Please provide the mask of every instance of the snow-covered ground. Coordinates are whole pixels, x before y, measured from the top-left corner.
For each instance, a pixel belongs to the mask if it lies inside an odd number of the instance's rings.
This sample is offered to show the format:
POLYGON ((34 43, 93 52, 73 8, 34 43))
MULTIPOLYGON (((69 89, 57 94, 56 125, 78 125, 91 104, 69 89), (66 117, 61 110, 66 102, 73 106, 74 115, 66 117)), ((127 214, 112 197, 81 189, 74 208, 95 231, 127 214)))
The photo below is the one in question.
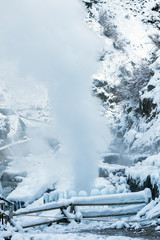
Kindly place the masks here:
POLYGON ((95 236, 97 235, 87 233, 87 234, 67 233, 61 234, 63 233, 41 233, 27 234, 21 233, 23 234, 17 233, 15 233, 12 238, 14 240, 27 240, 31 239, 38 240, 46 240, 50 239, 51 240, 55 240, 55 238, 58 240, 64 240, 68 239, 73 240, 85 240, 83 239, 90 240, 101 240, 105 239, 106 240, 133 240, 131 239, 138 240, 143 240, 143 238, 134 238, 122 236, 107 236, 109 237, 103 236, 95 236))

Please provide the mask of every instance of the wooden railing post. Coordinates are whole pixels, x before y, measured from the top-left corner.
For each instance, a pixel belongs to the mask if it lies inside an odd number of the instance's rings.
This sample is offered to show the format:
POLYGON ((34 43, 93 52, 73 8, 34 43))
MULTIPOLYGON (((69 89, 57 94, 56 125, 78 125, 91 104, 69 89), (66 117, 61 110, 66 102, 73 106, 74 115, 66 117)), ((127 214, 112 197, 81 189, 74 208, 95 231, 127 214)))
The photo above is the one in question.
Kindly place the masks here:
POLYGON ((72 203, 70 206, 70 213, 74 213, 75 212, 74 205, 72 203))
POLYGON ((15 207, 11 204, 10 203, 9 210, 9 218, 12 219, 13 217, 13 207, 15 207))
POLYGON ((11 202, 1 197, 0 198, 0 220, 2 224, 2 225, 4 224, 8 224, 6 223, 11 221, 9 220, 13 218, 13 210, 14 204, 11 202), (9 211, 9 215, 7 212, 5 211, 9 211))
POLYGON ((1 220, 3 226, 4 223, 4 202, 1 202, 1 220))

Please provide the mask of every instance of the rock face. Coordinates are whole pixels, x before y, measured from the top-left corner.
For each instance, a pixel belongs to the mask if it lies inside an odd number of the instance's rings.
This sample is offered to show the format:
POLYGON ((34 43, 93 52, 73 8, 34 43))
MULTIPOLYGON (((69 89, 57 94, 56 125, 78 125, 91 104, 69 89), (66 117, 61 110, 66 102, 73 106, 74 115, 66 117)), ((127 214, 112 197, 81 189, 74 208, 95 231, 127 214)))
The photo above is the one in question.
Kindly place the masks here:
POLYGON ((110 171, 109 172, 107 168, 102 168, 101 166, 99 169, 99 177, 101 177, 108 178, 111 173, 116 176, 122 176, 126 177, 125 172, 125 168, 122 167, 117 169, 115 168, 114 170, 110 171))
POLYGON ((25 134, 25 130, 26 128, 24 123, 20 118, 16 112, 10 107, 8 101, 5 101, 7 97, 5 96, 10 96, 9 92, 0 82, 0 101, 1 99, 0 108, 0 185, 2 185, 3 192, 3 196, 5 197, 14 189, 15 189, 18 184, 21 180, 18 177, 18 175, 10 174, 6 172, 4 172, 10 160, 9 161, 9 156, 15 157, 14 156, 17 151, 16 146, 14 148, 9 148, 7 147, 16 142, 24 139, 25 134))
MULTIPOLYGON (((112 150, 119 153, 125 152, 132 155, 139 151, 142 153, 148 153, 153 154, 155 148, 155 144, 160 136, 160 128, 156 127, 160 124, 159 116, 160 112, 159 105, 160 99, 159 95, 160 83, 159 79, 160 59, 159 54, 160 44, 160 35, 155 31, 154 35, 154 28, 159 28, 159 5, 152 1, 145 1, 145 3, 136 0, 128 2, 119 0, 119 6, 117 9, 117 1, 112 1, 112 3, 108 3, 100 1, 89 1, 84 1, 87 7, 89 24, 95 29, 95 22, 96 24, 96 30, 106 41, 106 45, 98 60, 104 65, 100 77, 95 76, 95 80, 93 82, 93 90, 95 95, 101 99, 102 103, 106 110, 106 114, 108 117, 113 135, 116 139, 112 142, 116 149, 112 149, 112 150), (146 41, 150 41, 151 47, 150 52, 145 59, 141 57, 136 61, 137 56, 131 53, 136 46, 133 47, 132 43, 132 39, 128 39, 126 35, 125 35, 118 17, 116 16, 117 12, 120 8, 127 13, 122 20, 126 23, 130 21, 131 15, 135 17, 140 16, 145 27, 149 25, 153 27, 153 34, 150 36, 146 35, 146 41), (153 128, 157 129, 157 133, 155 135, 153 128)), ((141 46, 137 45, 138 52, 142 46, 145 48, 145 46, 142 42, 141 46)), ((148 50, 146 47, 146 53, 148 50)))
POLYGON ((150 85, 147 86, 148 92, 152 91, 155 87, 156 86, 150 85))
POLYGON ((158 105, 153 103, 153 99, 149 98, 144 98, 141 100, 140 98, 140 109, 141 113, 146 115, 148 118, 150 115, 150 114, 152 111, 153 110, 157 107, 156 106, 158 105))
POLYGON ((146 188, 152 189, 151 190, 152 194, 152 198, 154 199, 159 197, 159 189, 157 185, 158 184, 152 184, 150 176, 148 176, 146 180, 142 185, 141 182, 129 177, 127 180, 127 184, 129 185, 131 191, 134 192, 140 191, 146 188))
MULTIPOLYGON (((103 51, 99 57, 99 61, 102 66, 102 70, 93 82, 93 90, 95 95, 99 97, 104 107, 108 122, 109 122, 114 139, 110 147, 109 151, 118 155, 111 154, 110 156, 105 156, 103 160, 104 163, 118 164, 122 163, 123 156, 129 156, 127 160, 132 164, 137 164, 144 161, 147 157, 155 155, 160 152, 160 77, 159 73, 160 67, 160 36, 157 32, 160 28, 159 13, 160 15, 160 5, 154 1, 141 1, 135 0, 131 1, 115 0, 106 2, 104 1, 97 1, 87 0, 88 21, 91 28, 95 29, 98 34, 105 39, 106 44, 103 51), (144 29, 149 29, 143 35, 145 42, 139 45, 137 41, 133 43, 133 39, 128 37, 132 24, 127 28, 127 21, 129 22, 132 18, 136 20, 138 15, 142 20, 134 31, 138 34, 137 30, 140 25, 145 25, 144 29), (144 59, 143 56, 136 56, 142 47, 146 54, 144 59), (124 17, 117 16, 119 12, 125 12, 124 17), (148 53, 148 47, 145 47, 147 41, 150 45, 150 52, 148 53), (151 28, 153 30, 152 35, 148 36, 151 28), (133 52, 137 46, 137 52, 134 56, 133 52), (128 29, 126 33, 124 28, 128 29)), ((159 185, 153 182, 149 174, 145 181, 142 185, 140 180, 134 179, 134 173, 127 181, 132 191, 137 191, 148 187, 151 189, 153 198, 159 197, 159 185)), ((99 170, 99 176, 109 178, 109 171, 102 167, 99 170)))
POLYGON ((119 164, 120 162, 120 155, 116 153, 110 153, 112 154, 108 154, 104 156, 103 161, 105 163, 115 164, 119 164))
POLYGON ((23 138, 25 135, 25 125, 23 122, 13 110, 8 108, 0 108, 0 140, 1 146, 5 146, 3 145, 8 144, 11 142, 13 142, 20 139, 24 139, 23 138))
POLYGON ((16 188, 19 182, 20 183, 22 181, 22 177, 25 177, 26 176, 25 172, 20 174, 16 174, 7 172, 8 171, 4 171, 2 174, 2 175, 0 179, 1 185, 2 185, 2 189, 4 189, 4 193, 3 196, 5 197, 9 196, 7 195, 16 188))

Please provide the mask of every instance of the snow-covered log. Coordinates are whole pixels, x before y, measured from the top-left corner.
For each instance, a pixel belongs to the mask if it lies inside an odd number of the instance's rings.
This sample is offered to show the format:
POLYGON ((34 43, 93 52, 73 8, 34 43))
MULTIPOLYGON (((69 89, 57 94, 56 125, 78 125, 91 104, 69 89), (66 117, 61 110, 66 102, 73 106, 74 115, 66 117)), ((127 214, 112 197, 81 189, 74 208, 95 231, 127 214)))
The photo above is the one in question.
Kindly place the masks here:
POLYGON ((28 214, 41 212, 46 211, 54 210, 63 208, 67 208, 69 205, 69 201, 65 200, 62 200, 64 201, 48 203, 38 207, 27 209, 23 210, 25 209, 18 210, 15 214, 14 212, 14 216, 23 215, 28 214))
POLYGON ((92 205, 117 205, 132 204, 136 204, 149 203, 151 199, 151 193, 150 189, 146 188, 145 190, 139 192, 125 193, 118 194, 114 194, 103 196, 84 197, 74 197, 70 199, 73 205, 79 206, 92 205))
POLYGON ((22 228, 28 228, 44 225, 50 225, 56 222, 59 222, 63 220, 65 218, 63 217, 59 218, 54 218, 56 219, 52 218, 53 219, 45 218, 40 218, 33 221, 33 220, 27 223, 22 225, 22 228))
POLYGON ((102 209, 87 209, 81 210, 81 215, 82 213, 83 218, 94 218, 103 217, 118 216, 131 215, 135 214, 142 209, 145 205, 145 204, 136 204, 131 206, 127 206, 112 208, 106 207, 102 209))

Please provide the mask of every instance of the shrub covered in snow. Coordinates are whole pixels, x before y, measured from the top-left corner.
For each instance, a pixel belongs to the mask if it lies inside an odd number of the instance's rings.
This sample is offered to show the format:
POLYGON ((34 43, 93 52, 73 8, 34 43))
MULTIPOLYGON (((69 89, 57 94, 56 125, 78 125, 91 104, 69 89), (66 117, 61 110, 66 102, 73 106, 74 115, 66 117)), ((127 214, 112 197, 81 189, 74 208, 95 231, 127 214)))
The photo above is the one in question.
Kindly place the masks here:
POLYGON ((7 117, 0 113, 0 142, 3 138, 3 140, 7 138, 7 134, 8 134, 10 130, 10 126, 9 121, 7 117))
POLYGON ((105 11, 101 11, 99 14, 99 22, 100 24, 103 28, 103 33, 106 37, 116 39, 118 34, 117 31, 116 26, 113 22, 112 20, 113 16, 113 13, 105 11))
POLYGON ((156 34, 152 35, 149 35, 150 38, 158 49, 160 49, 160 34, 156 34))

